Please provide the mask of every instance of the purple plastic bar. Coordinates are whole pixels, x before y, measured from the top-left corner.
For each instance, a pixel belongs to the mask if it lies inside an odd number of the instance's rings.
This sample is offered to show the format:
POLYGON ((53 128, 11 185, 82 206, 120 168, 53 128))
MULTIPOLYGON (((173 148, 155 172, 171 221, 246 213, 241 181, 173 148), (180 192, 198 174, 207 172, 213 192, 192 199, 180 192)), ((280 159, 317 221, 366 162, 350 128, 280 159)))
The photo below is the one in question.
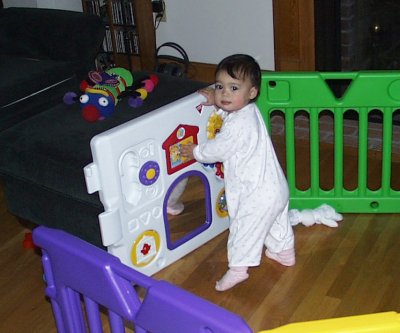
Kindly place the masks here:
POLYGON ((33 237, 35 244, 42 248, 42 262, 47 285, 46 294, 51 300, 57 327, 59 333, 103 332, 101 319, 99 314, 100 308, 107 308, 111 330, 115 333, 125 332, 125 322, 132 322, 137 333, 183 333, 251 333, 252 331, 242 318, 231 312, 167 282, 153 279, 122 264, 118 258, 98 248, 63 231, 40 226, 34 230, 33 237), (147 290, 142 301, 134 287, 140 287, 147 290))

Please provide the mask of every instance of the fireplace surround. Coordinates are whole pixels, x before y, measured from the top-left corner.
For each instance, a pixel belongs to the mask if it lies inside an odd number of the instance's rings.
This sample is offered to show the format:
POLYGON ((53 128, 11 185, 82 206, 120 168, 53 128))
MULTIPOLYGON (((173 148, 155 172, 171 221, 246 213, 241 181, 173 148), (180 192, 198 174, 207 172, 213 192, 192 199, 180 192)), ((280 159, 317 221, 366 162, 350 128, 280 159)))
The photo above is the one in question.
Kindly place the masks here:
POLYGON ((399 18, 400 10, 400 1, 396 0, 324 0, 315 2, 315 31, 316 69, 320 71, 347 71, 370 70, 400 69, 400 22, 399 18))

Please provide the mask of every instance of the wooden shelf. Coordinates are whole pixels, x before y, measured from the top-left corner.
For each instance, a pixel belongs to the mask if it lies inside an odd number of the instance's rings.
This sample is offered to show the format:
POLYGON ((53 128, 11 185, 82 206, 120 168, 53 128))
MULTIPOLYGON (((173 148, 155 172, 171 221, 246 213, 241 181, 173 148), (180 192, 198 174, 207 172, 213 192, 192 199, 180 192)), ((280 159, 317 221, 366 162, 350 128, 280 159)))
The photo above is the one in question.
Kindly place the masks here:
POLYGON ((103 50, 108 53, 112 53, 112 59, 116 66, 123 67, 132 70, 153 70, 155 65, 156 41, 151 0, 142 0, 138 1, 130 0, 82 0, 83 11, 85 12, 103 17, 106 27, 106 35, 103 44, 103 50))

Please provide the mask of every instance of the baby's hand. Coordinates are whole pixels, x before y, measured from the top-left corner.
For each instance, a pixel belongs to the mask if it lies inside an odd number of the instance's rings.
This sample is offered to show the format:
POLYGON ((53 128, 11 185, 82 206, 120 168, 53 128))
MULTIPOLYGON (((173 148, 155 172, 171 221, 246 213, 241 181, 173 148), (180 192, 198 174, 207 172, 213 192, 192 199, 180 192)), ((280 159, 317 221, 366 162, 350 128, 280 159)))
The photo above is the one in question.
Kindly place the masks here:
POLYGON ((206 88, 205 88, 198 90, 199 91, 197 92, 206 97, 207 101, 202 103, 202 105, 209 106, 210 106, 214 105, 215 101, 215 90, 212 88, 208 87, 206 88))
POLYGON ((180 148, 180 152, 181 156, 186 158, 189 159, 194 159, 193 151, 194 149, 197 145, 196 145, 192 143, 187 143, 189 144, 182 145, 180 148))

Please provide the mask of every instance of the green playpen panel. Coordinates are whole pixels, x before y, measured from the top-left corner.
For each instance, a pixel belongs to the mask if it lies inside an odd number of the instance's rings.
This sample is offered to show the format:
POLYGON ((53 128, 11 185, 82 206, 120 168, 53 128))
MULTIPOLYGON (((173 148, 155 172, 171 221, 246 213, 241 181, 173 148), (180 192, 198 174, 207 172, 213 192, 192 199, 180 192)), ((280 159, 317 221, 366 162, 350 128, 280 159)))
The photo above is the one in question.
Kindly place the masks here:
POLYGON ((274 114, 279 113, 283 114, 286 167, 285 168, 290 190, 292 208, 314 208, 324 203, 331 205, 339 212, 367 213, 365 212, 386 213, 400 212, 400 190, 393 187, 394 177, 398 177, 394 172, 394 156, 400 152, 393 152, 393 117, 400 111, 400 71, 367 71, 363 72, 340 72, 334 73, 304 72, 263 72, 262 83, 258 104, 268 128, 271 130, 271 120, 274 114), (344 126, 349 112, 355 114, 358 128, 357 149, 357 167, 358 171, 355 188, 349 189, 345 187, 344 180, 345 161, 344 156, 344 126), (298 188, 296 176, 296 158, 305 158, 301 156, 296 156, 296 117, 300 114, 307 114, 309 125, 309 171, 310 183, 308 188, 298 188), (321 187, 320 152, 321 138, 320 140, 321 113, 330 113, 332 118, 332 151, 334 164, 332 186, 328 189, 321 187), (377 113, 381 116, 381 145, 380 178, 378 188, 371 189, 368 184, 368 157, 371 152, 368 146, 370 131, 370 116, 377 113))

